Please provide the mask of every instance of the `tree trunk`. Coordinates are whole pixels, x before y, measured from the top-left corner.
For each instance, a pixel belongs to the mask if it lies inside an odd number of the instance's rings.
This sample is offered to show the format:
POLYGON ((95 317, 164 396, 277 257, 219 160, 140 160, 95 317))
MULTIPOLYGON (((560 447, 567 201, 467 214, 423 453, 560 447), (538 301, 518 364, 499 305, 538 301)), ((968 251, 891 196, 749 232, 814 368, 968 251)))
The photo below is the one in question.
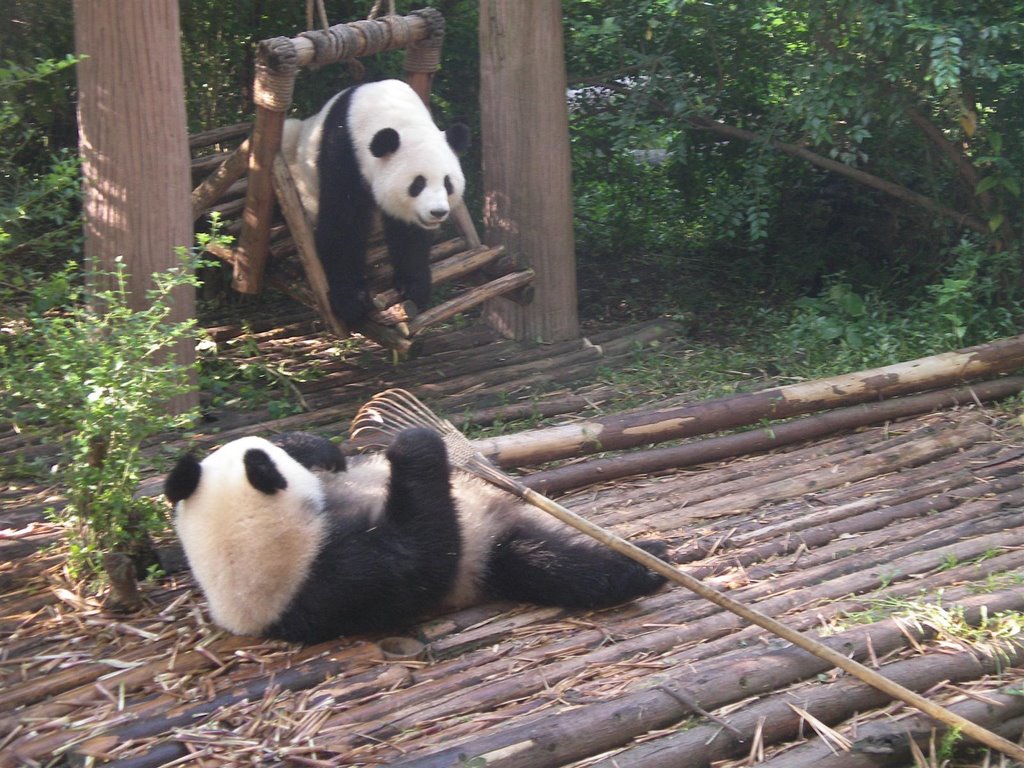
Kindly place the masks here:
POLYGON ((505 245, 509 255, 536 271, 534 302, 525 307, 499 297, 486 306, 485 317, 493 327, 512 337, 558 341, 578 336, 568 123, 560 3, 555 0, 486 0, 480 4, 481 127, 483 155, 485 241, 490 245, 505 245))
MULTIPOLYGON (((78 109, 80 150, 82 161, 86 262, 94 269, 111 272, 116 258, 122 256, 128 268, 132 306, 146 307, 146 290, 151 287, 151 275, 178 264, 175 248, 191 246, 190 162, 187 133, 178 3, 174 0, 126 3, 115 0, 74 0, 76 47, 78 54, 86 57, 78 66, 78 109)), ((177 290, 171 322, 179 322, 194 316, 194 289, 181 287, 177 290)), ((186 337, 173 350, 180 364, 191 366, 195 359, 194 344, 186 337)), ((179 413, 198 405, 198 393, 194 391, 175 398, 169 406, 179 413)))

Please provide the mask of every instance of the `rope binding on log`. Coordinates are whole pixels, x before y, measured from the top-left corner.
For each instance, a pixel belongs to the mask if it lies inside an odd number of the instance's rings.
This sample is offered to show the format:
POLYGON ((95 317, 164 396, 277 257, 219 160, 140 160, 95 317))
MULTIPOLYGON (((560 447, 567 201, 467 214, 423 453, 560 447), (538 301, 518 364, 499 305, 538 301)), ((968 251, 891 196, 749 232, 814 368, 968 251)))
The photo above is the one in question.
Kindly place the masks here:
POLYGON ((298 56, 294 45, 288 37, 275 37, 260 42, 258 47, 254 85, 253 101, 258 106, 277 112, 286 112, 291 106, 298 66, 298 56))

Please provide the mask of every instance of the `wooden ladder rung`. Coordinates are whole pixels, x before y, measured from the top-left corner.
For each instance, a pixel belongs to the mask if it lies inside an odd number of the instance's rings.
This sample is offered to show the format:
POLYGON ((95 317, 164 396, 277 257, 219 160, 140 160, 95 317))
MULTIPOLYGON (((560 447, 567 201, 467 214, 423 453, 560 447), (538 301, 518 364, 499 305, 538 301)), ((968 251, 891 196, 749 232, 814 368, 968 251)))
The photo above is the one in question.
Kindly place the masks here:
POLYGON ((408 322, 409 332, 412 337, 428 326, 441 322, 491 299, 524 287, 533 281, 535 274, 531 268, 522 271, 509 273, 486 283, 471 288, 451 299, 428 309, 408 322))

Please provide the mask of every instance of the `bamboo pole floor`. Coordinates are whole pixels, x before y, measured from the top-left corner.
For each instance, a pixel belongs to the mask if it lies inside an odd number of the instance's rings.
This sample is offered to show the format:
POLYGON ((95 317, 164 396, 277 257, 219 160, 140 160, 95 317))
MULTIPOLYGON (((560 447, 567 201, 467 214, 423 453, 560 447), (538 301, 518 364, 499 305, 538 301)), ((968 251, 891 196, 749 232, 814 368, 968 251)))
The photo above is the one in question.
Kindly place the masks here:
MULTIPOLYGON (((137 615, 112 615, 68 578, 52 545, 55 533, 40 515, 53 491, 27 481, 5 485, 0 531, 0 765, 68 765, 503 766, 867 766, 911 763, 941 749, 932 723, 819 661, 677 587, 614 609, 591 613, 495 603, 423 620, 409 633, 425 650, 414 658, 387 655, 382 637, 353 637, 305 648, 224 634, 209 623, 203 598, 185 570, 144 585, 147 607, 137 615)), ((758 454, 587 487, 559 498, 562 504, 621 535, 662 537, 678 567, 795 628, 813 634, 905 685, 1016 741, 1024 728, 1024 656, 1018 627, 998 616, 1024 610, 1024 428, 1006 411, 974 405, 886 423, 758 454)), ((625 395, 608 374, 642 354, 685 354, 685 339, 668 323, 648 323, 590 335, 590 343, 523 347, 470 327, 425 333, 423 355, 395 366, 379 349, 343 355, 303 312, 288 320, 255 324, 241 345, 238 327, 215 327, 211 335, 237 365, 254 356, 282 368, 318 365, 318 376, 296 386, 309 410, 275 418, 267 407, 221 409, 190 442, 202 449, 242 434, 299 428, 340 435, 359 404, 388 385, 408 387, 442 415, 481 423, 529 409, 556 421, 612 411, 625 395)), ((5 459, 43 450, 14 436, 3 435, 5 459)), ((959 764, 1000 765, 1000 756, 967 753, 959 764)))

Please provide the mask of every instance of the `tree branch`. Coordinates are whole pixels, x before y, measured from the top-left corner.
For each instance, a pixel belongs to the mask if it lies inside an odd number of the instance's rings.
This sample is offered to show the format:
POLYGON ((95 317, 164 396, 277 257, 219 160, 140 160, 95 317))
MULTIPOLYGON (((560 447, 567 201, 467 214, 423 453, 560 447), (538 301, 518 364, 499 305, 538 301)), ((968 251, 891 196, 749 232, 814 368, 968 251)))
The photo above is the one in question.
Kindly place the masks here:
POLYGON ((799 146, 766 137, 750 131, 701 117, 691 117, 686 120, 694 127, 711 131, 720 135, 750 142, 763 142, 783 153, 804 160, 827 170, 841 175, 932 212, 982 234, 989 234, 989 229, 985 223, 973 216, 944 206, 932 199, 897 184, 823 156, 799 146))

